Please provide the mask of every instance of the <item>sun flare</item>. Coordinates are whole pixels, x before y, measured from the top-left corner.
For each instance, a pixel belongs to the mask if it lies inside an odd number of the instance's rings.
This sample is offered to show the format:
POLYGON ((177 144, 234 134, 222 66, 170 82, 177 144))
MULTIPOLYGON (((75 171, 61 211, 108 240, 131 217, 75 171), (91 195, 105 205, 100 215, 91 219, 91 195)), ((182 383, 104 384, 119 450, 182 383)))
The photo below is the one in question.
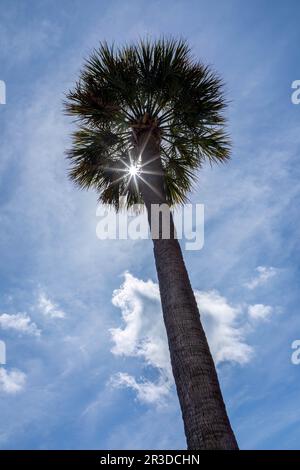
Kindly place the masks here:
POLYGON ((129 169, 129 172, 130 176, 135 177, 133 176, 137 176, 139 172, 139 168, 137 166, 133 165, 131 165, 129 169))

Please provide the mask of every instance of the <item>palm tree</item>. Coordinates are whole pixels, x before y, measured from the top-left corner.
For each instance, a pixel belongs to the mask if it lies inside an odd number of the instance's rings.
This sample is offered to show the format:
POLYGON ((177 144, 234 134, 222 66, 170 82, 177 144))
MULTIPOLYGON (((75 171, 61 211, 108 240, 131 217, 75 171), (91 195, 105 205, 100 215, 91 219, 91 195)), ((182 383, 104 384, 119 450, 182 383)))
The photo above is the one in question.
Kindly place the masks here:
POLYGON ((118 49, 105 43, 100 44, 85 63, 75 87, 67 95, 65 106, 67 114, 75 116, 80 124, 73 136, 73 144, 67 155, 71 163, 69 176, 81 188, 93 188, 98 192, 100 202, 114 206, 116 210, 120 210, 120 197, 125 198, 127 207, 142 203, 146 206, 152 235, 163 313, 168 339, 172 368, 181 407, 188 449, 237 449, 237 443, 226 412, 214 364, 200 319, 199 312, 173 225, 171 207, 185 201, 195 179, 197 171, 206 159, 210 162, 224 162, 229 158, 230 144, 224 129, 225 122, 223 112, 226 105, 223 94, 221 80, 209 68, 194 60, 186 42, 181 40, 163 39, 153 42, 147 40, 118 49), (171 225, 170 238, 162 237, 162 221, 152 220, 150 214, 154 204, 167 204, 169 221, 171 225), (158 225, 158 234, 153 237, 153 224, 158 225))

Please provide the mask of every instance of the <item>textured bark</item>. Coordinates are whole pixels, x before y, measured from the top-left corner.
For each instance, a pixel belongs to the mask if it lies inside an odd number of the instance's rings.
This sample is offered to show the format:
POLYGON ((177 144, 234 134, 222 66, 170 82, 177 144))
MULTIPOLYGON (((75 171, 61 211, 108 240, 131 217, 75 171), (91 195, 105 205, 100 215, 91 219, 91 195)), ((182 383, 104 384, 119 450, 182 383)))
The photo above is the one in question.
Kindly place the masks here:
MULTIPOLYGON (((163 314, 168 338, 172 368, 183 417, 185 432, 189 449, 238 449, 237 443, 231 427, 223 400, 217 376, 215 367, 201 322, 197 305, 187 272, 178 240, 173 237, 167 240, 160 237, 153 240, 155 261, 157 270, 163 314)), ((152 134, 145 144, 145 134, 139 136, 138 146, 144 149, 142 153, 143 172, 140 176, 144 179, 139 182, 142 194, 148 213, 149 222, 151 227, 150 211, 153 204, 162 204, 166 202, 163 180, 163 175, 159 151, 159 140, 152 134)), ((173 227, 173 220, 170 211, 171 225, 173 227)))

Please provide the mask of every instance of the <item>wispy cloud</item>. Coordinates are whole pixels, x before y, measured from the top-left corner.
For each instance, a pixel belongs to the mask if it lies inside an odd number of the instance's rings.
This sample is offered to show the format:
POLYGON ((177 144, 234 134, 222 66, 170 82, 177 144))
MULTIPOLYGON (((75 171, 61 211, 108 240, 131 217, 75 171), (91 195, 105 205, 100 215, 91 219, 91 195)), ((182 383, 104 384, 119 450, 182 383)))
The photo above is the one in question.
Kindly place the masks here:
POLYGON ((0 392, 3 392, 7 394, 15 394, 20 392, 24 389, 26 381, 26 375, 19 370, 15 369, 8 371, 4 368, 0 368, 0 392))
POLYGON ((137 395, 137 399, 142 402, 150 404, 164 404, 164 399, 169 395, 172 384, 172 381, 165 377, 161 374, 159 378, 156 382, 151 381, 144 378, 142 380, 138 381, 132 376, 127 373, 120 372, 111 377, 110 384, 114 387, 120 388, 125 387, 130 388, 135 391, 137 395))
POLYGON ((262 304, 256 304, 254 305, 250 305, 248 308, 248 313, 251 318, 256 320, 258 319, 263 320, 268 318, 273 313, 273 309, 271 306, 262 304))
POLYGON ((277 274, 278 270, 273 267, 259 266, 256 269, 256 270, 258 274, 249 281, 250 282, 245 283, 245 285, 248 289, 252 290, 266 283, 269 279, 273 278, 277 274))
POLYGON ((56 318, 57 318, 61 319, 65 317, 65 312, 61 309, 58 306, 58 305, 53 302, 48 298, 44 292, 40 292, 38 300, 38 307, 44 316, 55 319, 56 318))
POLYGON ((25 63, 30 60, 33 56, 45 51, 57 47, 59 40, 60 30, 47 20, 43 20, 33 27, 30 27, 29 22, 26 28, 20 28, 16 22, 9 21, 9 17, 1 23, 0 34, 0 41, 3 46, 1 49, 1 54, 5 59, 11 55, 15 56, 15 64, 25 63))
POLYGON ((31 319, 27 313, 10 314, 4 313, 0 315, 0 327, 4 330, 12 330, 16 331, 21 334, 26 334, 34 336, 40 336, 41 330, 37 326, 31 319))

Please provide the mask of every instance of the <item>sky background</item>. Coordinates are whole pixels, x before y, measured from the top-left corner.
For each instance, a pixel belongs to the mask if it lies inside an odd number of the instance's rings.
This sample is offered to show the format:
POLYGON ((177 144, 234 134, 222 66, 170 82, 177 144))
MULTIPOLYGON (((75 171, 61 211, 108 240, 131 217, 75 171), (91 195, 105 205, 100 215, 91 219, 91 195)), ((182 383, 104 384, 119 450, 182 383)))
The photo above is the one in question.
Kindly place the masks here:
POLYGON ((232 425, 241 449, 299 449, 300 433, 300 366, 293 365, 291 343, 300 337, 299 300, 299 188, 300 107, 291 103, 291 83, 300 78, 299 59, 299 27, 300 5, 297 0, 275 1, 141 1, 31 1, 0 0, 0 79, 7 83, 7 104, 0 106, 0 337, 7 347, 7 364, 0 367, 0 449, 185 449, 185 441, 179 407, 172 380, 161 315, 151 241, 100 241, 96 236, 96 194, 76 190, 67 179, 64 151, 70 144, 71 121, 61 113, 64 94, 74 83, 84 59, 102 39, 122 44, 143 37, 156 38, 163 34, 185 37, 189 42, 195 57, 213 66, 223 77, 230 106, 227 113, 233 144, 232 161, 225 166, 210 168, 208 164, 200 173, 191 202, 205 204, 205 243, 201 252, 183 251, 219 374, 221 384, 232 425))

